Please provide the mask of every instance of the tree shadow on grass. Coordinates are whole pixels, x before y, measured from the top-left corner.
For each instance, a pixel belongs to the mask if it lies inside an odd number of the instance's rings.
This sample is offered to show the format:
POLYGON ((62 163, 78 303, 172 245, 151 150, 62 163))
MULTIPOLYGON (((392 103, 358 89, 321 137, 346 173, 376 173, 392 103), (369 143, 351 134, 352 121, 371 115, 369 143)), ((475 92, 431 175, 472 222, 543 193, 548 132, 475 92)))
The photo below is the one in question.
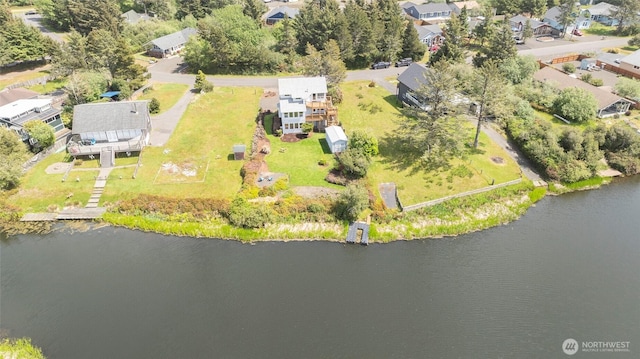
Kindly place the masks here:
POLYGON ((324 154, 331 154, 331 151, 328 143, 325 138, 319 138, 318 141, 321 147, 324 154))
POLYGON ((273 135, 273 130, 272 132, 273 126, 273 120, 274 114, 264 115, 264 121, 263 125, 266 133, 268 135, 273 135))
POLYGON ((425 170, 420 166, 422 153, 412 146, 411 146, 406 138, 395 132, 392 133, 386 133, 379 141, 379 145, 380 157, 382 158, 381 163, 391 170, 400 171, 409 170, 412 175, 425 170))

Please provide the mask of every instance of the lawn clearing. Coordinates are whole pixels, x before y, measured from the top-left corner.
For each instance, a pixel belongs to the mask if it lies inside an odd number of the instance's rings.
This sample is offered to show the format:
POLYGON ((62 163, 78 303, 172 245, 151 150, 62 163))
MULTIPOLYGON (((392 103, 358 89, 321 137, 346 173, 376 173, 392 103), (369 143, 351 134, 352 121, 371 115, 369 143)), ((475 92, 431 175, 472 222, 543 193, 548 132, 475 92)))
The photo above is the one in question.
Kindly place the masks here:
POLYGON ((139 169, 135 180, 125 180, 112 187, 108 181, 103 196, 105 200, 112 201, 133 197, 141 193, 180 198, 196 197, 231 198, 239 191, 242 182, 240 171, 244 161, 232 161, 232 145, 242 143, 250 147, 255 127, 255 120, 259 107, 259 97, 262 92, 252 88, 218 88, 215 92, 196 96, 181 119, 165 147, 146 147, 142 153, 142 165, 139 169), (192 163, 197 168, 196 176, 184 176, 191 182, 179 181, 178 177, 164 176, 154 184, 163 165, 170 162, 176 164, 192 163))
POLYGON ((160 103, 160 114, 173 107, 184 94, 188 90, 189 86, 185 84, 165 83, 154 83, 151 89, 146 90, 137 100, 150 100, 155 97, 160 103))
POLYGON ((332 167, 334 162, 333 155, 329 152, 324 133, 312 133, 310 137, 297 142, 290 143, 284 142, 278 137, 271 135, 271 123, 273 115, 268 115, 265 120, 265 128, 269 130, 267 136, 271 143, 271 152, 265 159, 271 172, 277 172, 289 174, 290 186, 319 186, 331 188, 343 188, 343 187, 327 183, 324 179, 332 167), (325 160, 327 165, 319 165, 320 160, 325 160))
MULTIPOLYGON (((425 171, 417 165, 398 165, 397 159, 407 155, 399 152, 388 140, 404 117, 397 108, 395 95, 390 94, 384 89, 379 87, 371 88, 366 81, 343 83, 342 88, 344 96, 343 101, 339 108, 339 117, 348 136, 354 130, 363 130, 369 132, 378 138, 380 145, 380 155, 375 158, 367 176, 374 188, 385 182, 395 182, 398 189, 399 196, 404 205, 409 205, 487 186, 493 183, 497 184, 520 178, 520 169, 507 153, 482 133, 480 137, 479 150, 464 159, 454 161, 448 171, 425 171)), ((475 128, 470 122, 466 122, 465 127, 471 141, 475 128)))
POLYGON ((48 81, 44 84, 39 84, 32 86, 28 87, 28 89, 37 92, 41 94, 47 94, 63 88, 67 85, 69 79, 65 78, 61 78, 48 81))

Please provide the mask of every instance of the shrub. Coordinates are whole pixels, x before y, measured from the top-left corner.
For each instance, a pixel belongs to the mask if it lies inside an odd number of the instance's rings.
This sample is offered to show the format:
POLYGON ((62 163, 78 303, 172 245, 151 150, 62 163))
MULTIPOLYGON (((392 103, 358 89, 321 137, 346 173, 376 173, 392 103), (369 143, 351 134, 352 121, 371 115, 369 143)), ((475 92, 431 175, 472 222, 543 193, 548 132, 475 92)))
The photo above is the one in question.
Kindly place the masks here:
POLYGON ((264 205, 255 205, 248 203, 243 197, 238 197, 232 201, 229 211, 229 219, 230 223, 238 227, 247 228, 257 228, 264 227, 265 224, 269 222, 272 216, 272 213, 269 208, 264 205))
POLYGON ((595 78, 590 81, 590 82, 593 86, 597 86, 598 87, 603 86, 604 83, 602 79, 596 78, 595 78))
POLYGON ((581 80, 585 82, 590 83, 592 80, 592 75, 590 73, 586 73, 581 75, 581 80))
POLYGON ((335 208, 336 218, 352 221, 357 219, 361 212, 367 208, 369 204, 368 192, 365 187, 355 184, 351 184, 341 193, 336 202, 335 208))
POLYGON ((213 89, 213 83, 209 82, 206 78, 206 76, 200 69, 197 74, 196 77, 194 88, 195 89, 201 92, 211 92, 213 89))
POLYGON ((160 111, 160 103, 158 99, 154 97, 153 97, 150 102, 149 105, 149 109, 150 113, 155 114, 159 113, 160 111))
POLYGON ((554 101, 553 108, 556 113, 570 121, 575 122, 585 122, 596 116, 597 110, 597 102, 594 95, 581 88, 565 88, 554 101))
POLYGON ((39 149, 43 149, 48 147, 54 144, 55 140, 55 135, 52 127, 39 120, 32 120, 25 123, 24 127, 30 136, 37 140, 39 149))
POLYGON ((562 68, 565 72, 570 73, 574 73, 576 69, 575 65, 571 63, 564 63, 562 66, 562 68))

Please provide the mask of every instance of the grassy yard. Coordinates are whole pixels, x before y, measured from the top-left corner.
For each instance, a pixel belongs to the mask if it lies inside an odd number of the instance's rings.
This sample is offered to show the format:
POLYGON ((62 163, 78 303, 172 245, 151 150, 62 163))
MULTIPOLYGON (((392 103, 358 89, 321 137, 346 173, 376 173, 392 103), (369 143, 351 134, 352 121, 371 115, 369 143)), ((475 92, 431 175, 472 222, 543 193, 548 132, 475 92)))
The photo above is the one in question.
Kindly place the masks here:
POLYGON ((177 101, 182 97, 184 93, 188 90, 189 86, 185 84, 165 83, 154 83, 151 89, 149 89, 142 94, 138 99, 141 100, 150 100, 155 97, 160 103, 160 113, 162 113, 174 106, 177 101))
POLYGON ((13 84, 35 79, 46 76, 50 74, 46 71, 15 71, 17 72, 12 72, 0 75, 0 90, 8 86, 13 84))
POLYGON ((27 88, 30 90, 37 92, 41 94, 45 94, 53 92, 66 86, 69 80, 65 78, 55 79, 56 80, 47 81, 46 84, 38 84, 27 88))
POLYGON ((592 22, 589 28, 587 29, 583 29, 583 30, 586 34, 602 36, 615 36, 615 33, 616 27, 612 26, 607 26, 603 24, 596 22, 592 22))
POLYGON ((282 142, 280 138, 273 136, 271 132, 271 126, 272 116, 268 116, 265 120, 265 126, 271 145, 271 152, 266 158, 267 163, 270 171, 277 172, 287 173, 290 180, 290 185, 295 186, 318 186, 334 188, 342 188, 341 186, 333 185, 325 181, 324 179, 334 163, 333 156, 330 152, 326 142, 324 133, 314 133, 308 138, 298 142, 290 143, 282 142), (319 164, 320 160, 326 161, 327 165, 323 166, 319 164))
MULTIPOLYGON (((230 160, 232 145, 238 143, 250 145, 255 126, 255 120, 259 106, 259 94, 263 93, 252 88, 216 88, 216 92, 198 96, 188 108, 165 147, 146 147, 142 154, 142 164, 135 179, 132 178, 134 167, 115 168, 111 173, 101 200, 101 204, 134 197, 141 193, 177 197, 200 197, 229 198, 237 193, 241 184, 240 170, 243 162, 230 160), (195 176, 185 177, 179 173, 174 175, 163 170, 163 165, 172 163, 184 168, 188 166, 196 171, 195 176), (157 181, 161 176, 164 181, 157 181)), ((68 160, 66 153, 51 155, 27 173, 19 190, 9 199, 26 211, 45 211, 52 205, 61 207, 67 204, 78 204, 85 205, 89 198, 98 171, 97 160, 86 160, 72 171, 66 182, 61 182, 63 174, 46 174, 45 169, 52 164, 68 160)), ((137 157, 116 158, 116 166, 127 166, 137 162, 137 157)))
MULTIPOLYGON (((401 160, 406 155, 394 149, 392 138, 395 130, 404 118, 396 106, 396 98, 380 87, 370 88, 367 81, 345 83, 342 87, 345 98, 339 108, 339 117, 347 134, 354 130, 365 130, 377 137, 380 143, 380 154, 371 166, 368 177, 376 189, 379 183, 393 182, 397 185, 400 198, 404 205, 408 205, 486 186, 493 182, 497 184, 519 178, 519 169, 516 163, 498 146, 481 133, 479 150, 464 160, 456 160, 449 171, 439 172, 427 172, 415 164, 407 164, 401 160), (502 160, 502 164, 495 163, 492 158, 498 161, 502 160)), ((467 127, 470 140, 474 133, 474 127, 469 123, 467 127)))

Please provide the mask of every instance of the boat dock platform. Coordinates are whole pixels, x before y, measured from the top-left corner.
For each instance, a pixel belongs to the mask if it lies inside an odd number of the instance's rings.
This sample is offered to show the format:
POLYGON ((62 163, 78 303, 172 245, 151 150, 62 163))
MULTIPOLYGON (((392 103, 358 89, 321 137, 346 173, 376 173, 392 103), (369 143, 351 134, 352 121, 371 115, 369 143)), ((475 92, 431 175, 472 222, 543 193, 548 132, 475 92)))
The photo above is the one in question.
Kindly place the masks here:
POLYGON ((93 208, 85 208, 65 209, 58 213, 26 213, 20 220, 24 222, 35 221, 44 221, 67 220, 90 220, 100 218, 106 211, 106 207, 97 207, 93 208))
POLYGON ((350 224, 346 240, 346 242, 354 244, 358 243, 364 245, 368 245, 369 224, 362 222, 354 222, 350 224))

